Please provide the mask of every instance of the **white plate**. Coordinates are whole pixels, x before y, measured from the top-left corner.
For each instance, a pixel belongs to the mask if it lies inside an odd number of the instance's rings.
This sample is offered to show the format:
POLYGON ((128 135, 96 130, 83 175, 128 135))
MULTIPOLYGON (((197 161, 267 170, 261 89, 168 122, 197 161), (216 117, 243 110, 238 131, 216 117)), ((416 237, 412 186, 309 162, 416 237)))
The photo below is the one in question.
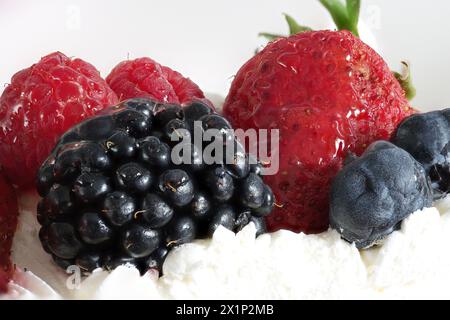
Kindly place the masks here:
MULTIPOLYGON (((0 0, 0 83, 7 83, 15 72, 35 62, 43 55, 58 50, 68 55, 80 57, 94 64, 105 77, 113 66, 124 59, 148 56, 183 73, 199 84, 204 91, 226 94, 232 77, 240 66, 251 56, 255 48, 262 43, 257 37, 258 31, 286 32, 286 27, 281 15, 282 11, 289 13, 303 23, 316 28, 325 28, 331 24, 327 14, 317 1, 311 0, 188 0, 127 0, 84 0, 36 1, 0 0)), ((450 27, 450 2, 443 0, 424 1, 420 0, 363 0, 361 16, 370 28, 378 43, 382 54, 393 69, 399 68, 401 60, 405 59, 411 62, 418 95, 412 104, 424 110, 440 107, 450 106, 450 62, 450 41, 448 34, 450 27)))

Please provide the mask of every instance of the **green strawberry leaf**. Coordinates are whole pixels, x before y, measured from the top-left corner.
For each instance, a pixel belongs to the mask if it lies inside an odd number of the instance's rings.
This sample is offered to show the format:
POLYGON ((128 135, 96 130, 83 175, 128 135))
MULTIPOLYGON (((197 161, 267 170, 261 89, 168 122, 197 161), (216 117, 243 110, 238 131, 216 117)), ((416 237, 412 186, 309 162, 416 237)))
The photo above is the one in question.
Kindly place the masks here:
MULTIPOLYGON (((330 14, 338 29, 339 30, 347 30, 351 32, 356 36, 359 37, 358 26, 361 0, 346 0, 345 3, 341 0, 318 0, 327 10, 330 14)), ((284 16, 289 28, 289 35, 293 35, 299 33, 313 30, 310 28, 300 24, 291 16, 285 13, 284 16)), ((257 35, 272 41, 285 36, 277 34, 263 32, 257 35)))
POLYGON ((257 35, 264 38, 266 38, 268 41, 272 41, 279 38, 284 37, 286 37, 283 35, 275 34, 263 32, 262 32, 257 35))
POLYGON ((284 12, 285 19, 288 24, 289 28, 289 35, 293 35, 302 32, 309 31, 313 30, 311 28, 298 24, 296 20, 291 16, 285 13, 284 12))

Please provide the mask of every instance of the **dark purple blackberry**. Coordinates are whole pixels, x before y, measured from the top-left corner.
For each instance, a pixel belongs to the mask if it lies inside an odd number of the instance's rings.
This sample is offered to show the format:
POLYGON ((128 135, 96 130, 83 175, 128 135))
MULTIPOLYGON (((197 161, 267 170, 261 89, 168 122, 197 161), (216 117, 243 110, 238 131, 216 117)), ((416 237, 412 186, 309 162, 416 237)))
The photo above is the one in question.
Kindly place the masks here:
POLYGON ((149 269, 158 270, 161 276, 162 274, 162 267, 165 260, 169 251, 170 250, 166 247, 161 247, 156 250, 148 257, 144 260, 143 266, 145 270, 149 269))
POLYGON ((96 252, 81 252, 77 257, 75 263, 80 267, 84 274, 85 273, 89 273, 102 266, 102 262, 101 260, 102 258, 100 253, 96 252))
POLYGON ((108 109, 96 117, 86 120, 65 133, 39 171, 37 179, 37 188, 42 198, 38 206, 38 220, 42 227, 38 236, 45 251, 52 255, 56 263, 64 268, 76 263, 86 274, 97 268, 111 270, 122 264, 132 264, 144 272, 152 268, 162 272, 162 265, 169 251, 174 247, 197 239, 211 236, 220 226, 236 232, 252 221, 256 225, 258 235, 265 232, 264 217, 270 213, 274 202, 273 195, 269 187, 265 185, 260 177, 259 166, 251 163, 243 147, 230 132, 230 123, 202 102, 196 101, 185 107, 161 104, 147 99, 130 99, 108 109), (215 129, 218 134, 226 138, 220 146, 224 151, 223 156, 213 164, 203 159, 203 151, 214 142, 202 142, 198 146, 193 136, 195 125, 201 130, 215 129), (234 146, 229 153, 225 151, 228 145, 234 146))

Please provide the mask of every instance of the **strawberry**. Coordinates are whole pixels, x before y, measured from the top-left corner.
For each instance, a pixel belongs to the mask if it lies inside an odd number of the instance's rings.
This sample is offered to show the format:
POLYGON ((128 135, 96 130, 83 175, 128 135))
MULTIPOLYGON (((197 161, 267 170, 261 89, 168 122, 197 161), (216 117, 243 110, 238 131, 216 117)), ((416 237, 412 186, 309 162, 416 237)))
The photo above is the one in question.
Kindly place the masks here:
MULTIPOLYGON (((370 143, 377 140, 388 140, 400 121, 413 112, 398 81, 380 56, 349 31, 306 31, 287 37, 282 37, 270 43, 241 67, 234 80, 224 105, 224 113, 235 127, 262 129, 280 128, 280 166, 277 174, 265 178, 273 190, 279 205, 267 219, 269 230, 287 229, 309 233, 321 232, 328 228, 329 196, 330 183, 338 171, 342 168, 345 157, 350 153, 361 154, 370 143)), ((338 3, 343 6, 339 1, 324 1, 338 3)))
POLYGON ((17 226, 18 212, 18 208, 17 199, 13 188, 5 179, 1 173, 0 176, 0 293, 5 292, 9 281, 10 280, 14 270, 10 257, 10 253, 12 244, 13 236, 17 226))
POLYGON ((204 94, 194 82, 168 67, 162 65, 147 57, 124 61, 116 66, 106 78, 107 82, 121 100, 133 98, 148 98, 165 103, 185 104, 195 99, 205 99, 204 94))
POLYGON ((26 188, 33 185, 36 173, 43 160, 47 157, 60 135, 83 119, 93 115, 107 106, 116 104, 118 100, 115 94, 101 77, 98 71, 90 64, 80 59, 72 59, 59 52, 55 52, 44 57, 37 63, 19 72, 12 77, 11 83, 5 89, 0 99, 0 161, 5 173, 10 181, 17 187, 26 188))

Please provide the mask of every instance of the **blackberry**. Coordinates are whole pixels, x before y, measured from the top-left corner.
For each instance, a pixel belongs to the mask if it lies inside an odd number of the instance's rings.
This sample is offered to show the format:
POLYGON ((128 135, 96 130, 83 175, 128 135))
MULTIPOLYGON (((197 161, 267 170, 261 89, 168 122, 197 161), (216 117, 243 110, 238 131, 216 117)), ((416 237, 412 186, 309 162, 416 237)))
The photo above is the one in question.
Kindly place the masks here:
POLYGON ((65 268, 69 265, 76 264, 87 274, 97 268, 111 270, 122 264, 133 264, 143 273, 150 269, 162 271, 164 260, 172 248, 197 239, 210 237, 220 225, 236 233, 252 221, 256 225, 258 235, 266 231, 264 219, 270 213, 274 203, 273 193, 260 177, 260 165, 250 163, 250 158, 230 130, 229 122, 206 105, 198 101, 184 107, 178 105, 157 103, 146 99, 133 99, 125 101, 74 127, 63 135, 48 158, 40 168, 37 179, 37 188, 42 198, 38 206, 38 221, 42 226, 39 235, 44 250, 50 254, 58 265, 65 268), (219 135, 227 137, 221 148, 232 145, 232 152, 224 153, 219 162, 211 164, 203 159, 203 151, 214 142, 204 142, 197 146, 193 134, 195 125, 202 130, 215 129, 219 135), (183 140, 178 143, 171 139, 174 133, 183 140), (181 152, 176 152, 181 145, 181 152))
POLYGON ((101 267, 101 255, 97 252, 83 252, 78 255, 75 262, 81 269, 84 273, 88 273, 96 269, 101 267))

